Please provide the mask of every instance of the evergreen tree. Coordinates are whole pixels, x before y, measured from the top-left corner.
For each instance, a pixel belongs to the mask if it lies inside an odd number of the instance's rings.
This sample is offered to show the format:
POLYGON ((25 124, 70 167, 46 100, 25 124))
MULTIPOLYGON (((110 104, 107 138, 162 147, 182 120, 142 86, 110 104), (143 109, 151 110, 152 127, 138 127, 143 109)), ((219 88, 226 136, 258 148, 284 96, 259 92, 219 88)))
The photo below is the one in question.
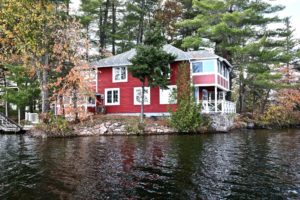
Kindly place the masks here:
POLYGON ((299 44, 300 46, 300 41, 299 39, 295 39, 293 35, 295 30, 292 27, 290 23, 290 18, 285 18, 284 21, 284 28, 280 31, 282 31, 281 35, 283 38, 282 42, 284 43, 282 50, 281 48, 281 52, 282 60, 285 65, 286 70, 285 71, 284 73, 287 83, 290 83, 290 81, 292 78, 291 71, 291 67, 294 67, 293 64, 298 58, 299 60, 300 55, 299 51, 300 49, 299 44))
POLYGON ((280 33, 278 30, 272 30, 268 28, 270 24, 281 22, 281 19, 276 16, 276 12, 282 10, 283 6, 273 6, 267 2, 262 0, 251 1, 245 0, 239 0, 235 1, 227 0, 203 0, 199 1, 193 1, 193 8, 198 12, 197 16, 192 19, 183 21, 179 25, 183 27, 197 29, 190 36, 185 38, 183 46, 197 48, 202 45, 207 45, 207 40, 213 45, 217 54, 225 58, 234 65, 234 73, 231 74, 231 78, 236 77, 238 87, 239 111, 244 111, 248 108, 246 102, 251 98, 249 94, 254 94, 262 102, 259 107, 264 108, 264 99, 268 99, 269 94, 271 89, 276 87, 276 82, 280 77, 277 75, 272 75, 272 71, 271 67, 277 65, 280 61, 278 54, 282 43, 275 41, 280 33))
POLYGON ((5 101, 16 105, 20 110, 23 115, 24 115, 26 106, 29 106, 31 112, 33 112, 36 104, 39 99, 38 97, 40 93, 38 81, 36 76, 32 76, 30 70, 21 65, 7 65, 6 80, 7 81, 16 85, 17 87, 13 88, 9 87, 6 87, 0 88, 5 93, 4 97, 5 101))
POLYGON ((168 66, 170 62, 172 62, 175 58, 172 54, 167 53, 163 50, 164 38, 159 28, 154 28, 153 30, 149 30, 146 34, 145 40, 143 45, 137 46, 136 51, 136 55, 131 60, 132 66, 129 67, 129 70, 133 76, 141 81, 142 85, 141 110, 141 123, 143 122, 144 114, 144 102, 145 86, 154 87, 160 86, 158 87, 166 88, 168 84, 168 74, 171 72, 168 66))

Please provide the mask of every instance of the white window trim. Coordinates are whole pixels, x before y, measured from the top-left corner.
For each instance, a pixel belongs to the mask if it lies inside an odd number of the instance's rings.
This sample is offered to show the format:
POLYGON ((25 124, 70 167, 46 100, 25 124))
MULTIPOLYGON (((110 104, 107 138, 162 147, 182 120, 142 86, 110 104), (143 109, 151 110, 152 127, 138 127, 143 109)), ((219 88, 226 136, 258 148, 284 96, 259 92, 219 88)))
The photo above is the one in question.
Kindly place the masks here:
MULTIPOLYGON (((120 105, 120 88, 109 88, 105 89, 105 94, 104 92, 105 96, 104 94, 105 98, 105 105, 120 105), (107 92, 109 91, 118 91, 118 102, 112 103, 108 103, 107 100, 107 92)), ((113 92, 112 93, 113 96, 113 92)))
POLYGON ((207 61, 211 61, 214 59, 210 59, 206 60, 207 59, 203 60, 199 60, 193 61, 191 63, 191 71, 192 73, 190 74, 195 75, 206 75, 211 74, 209 75, 214 74, 216 73, 216 69, 218 73, 218 66, 215 65, 217 65, 215 61, 214 66, 214 71, 208 72, 193 72, 193 65, 194 63, 198 63, 201 62, 202 64, 202 70, 204 70, 204 62, 207 61))
POLYGON ((204 75, 212 75, 216 73, 214 72, 201 72, 199 73, 192 73, 193 76, 204 75))
POLYGON ((128 82, 128 70, 127 66, 114 66, 116 67, 112 67, 112 81, 113 83, 124 82, 128 82), (126 79, 122 80, 115 80, 115 70, 116 68, 120 68, 121 67, 125 67, 125 69, 126 79))
MULTIPOLYGON (((142 89, 142 87, 134 87, 134 96, 133 94, 134 101, 134 105, 140 105, 142 104, 136 101, 137 90, 142 89)), ((148 96, 149 102, 144 102, 144 105, 150 105, 151 103, 151 88, 149 87, 144 87, 146 88, 144 89, 149 91, 148 96)))
MULTIPOLYGON (((159 101, 161 105, 166 105, 177 104, 177 99, 173 100, 176 102, 170 103, 170 100, 169 102, 170 98, 169 96, 168 98, 168 103, 162 102, 162 94, 163 90, 167 90, 166 89, 161 89, 160 87, 159 96, 159 101)), ((177 89, 177 86, 175 85, 169 85, 166 87, 170 88, 168 90, 177 89)))

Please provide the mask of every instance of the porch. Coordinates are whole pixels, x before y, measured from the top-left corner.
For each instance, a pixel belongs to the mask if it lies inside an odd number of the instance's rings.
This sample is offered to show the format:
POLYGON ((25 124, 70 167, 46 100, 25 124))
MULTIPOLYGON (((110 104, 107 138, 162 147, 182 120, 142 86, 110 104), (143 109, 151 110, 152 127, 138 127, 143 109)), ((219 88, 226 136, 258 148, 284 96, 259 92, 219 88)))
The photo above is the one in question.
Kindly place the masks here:
POLYGON ((202 104, 202 113, 236 113, 236 104, 233 102, 225 100, 201 100, 203 101, 198 102, 202 104))
POLYGON ((197 101, 197 103, 202 105, 202 113, 236 113, 236 103, 233 102, 226 99, 226 95, 228 91, 225 91, 215 86, 216 87, 196 87, 195 90, 195 97, 197 101))

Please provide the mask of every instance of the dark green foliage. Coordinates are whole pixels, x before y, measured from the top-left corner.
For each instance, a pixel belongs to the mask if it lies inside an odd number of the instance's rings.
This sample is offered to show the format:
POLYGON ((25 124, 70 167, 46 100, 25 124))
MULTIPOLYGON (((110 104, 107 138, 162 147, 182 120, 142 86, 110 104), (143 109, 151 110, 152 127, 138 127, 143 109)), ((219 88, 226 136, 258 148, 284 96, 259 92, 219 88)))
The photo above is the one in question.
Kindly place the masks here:
POLYGON ((174 56, 167 53, 161 49, 154 46, 146 45, 141 45, 136 48, 137 54, 131 61, 133 66, 128 68, 134 77, 139 79, 142 83, 147 83, 148 86, 153 87, 159 86, 162 87, 166 87, 168 83, 168 79, 167 77, 170 71, 168 65, 173 59, 174 61, 174 56))
MULTIPOLYGON (((5 100, 16 105, 23 110, 25 109, 25 106, 30 106, 33 111, 33 106, 39 98, 40 91, 39 89, 39 85, 36 77, 35 76, 31 76, 27 69, 23 66, 15 65, 8 65, 10 66, 6 66, 8 71, 7 73, 7 77, 6 77, 8 82, 16 84, 18 87, 13 88, 9 87, 6 87, 2 88, 5 92, 6 95, 4 97, 5 100)), ((6 85, 9 86, 9 84, 6 85)))
POLYGON ((191 86, 189 78, 188 68, 186 64, 181 64, 179 68, 177 83, 177 90, 175 95, 177 96, 177 107, 175 112, 171 108, 169 111, 171 115, 170 120, 170 125, 176 129, 180 132, 196 132, 204 121, 204 119, 201 114, 201 104, 197 104, 194 97, 194 88, 191 86))
POLYGON ((280 79, 280 75, 273 73, 278 65, 284 61, 282 54, 282 49, 285 45, 282 39, 282 30, 268 28, 270 24, 279 23, 283 21, 275 14, 282 10, 282 6, 272 5, 266 1, 259 0, 255 1, 240 0, 236 1, 226 0, 202 0, 200 1, 193 1, 193 6, 197 14, 194 18, 185 20, 178 24, 182 27, 194 30, 189 37, 184 38, 183 47, 199 48, 199 46, 207 46, 214 47, 217 54, 227 59, 234 66, 233 73, 231 73, 231 78, 235 77, 237 88, 237 94, 239 110, 241 112, 257 108, 261 111, 265 110, 266 101, 270 94, 270 90, 281 88, 280 79))
POLYGON ((175 112, 171 111, 170 123, 172 127, 174 127, 177 131, 182 132, 197 132, 197 131, 201 125, 204 120, 200 113, 201 111, 201 104, 197 105, 192 96, 191 98, 189 98, 181 99, 177 105, 177 108, 175 112))
POLYGON ((138 79, 142 82, 142 96, 141 115, 143 119, 144 95, 144 86, 154 87, 158 86, 164 88, 166 88, 168 84, 168 74, 171 72, 168 66, 175 58, 175 56, 165 52, 162 47, 162 41, 161 32, 158 27, 153 29, 146 34, 146 36, 152 36, 144 40, 148 42, 146 43, 148 44, 140 45, 136 48, 136 56, 131 59, 132 66, 129 67, 129 70, 133 76, 138 79))
POLYGON ((170 71, 168 66, 175 58, 175 56, 165 52, 162 47, 163 43, 163 39, 160 31, 157 27, 155 29, 146 33, 147 38, 145 40, 145 44, 137 46, 136 51, 136 56, 131 59, 132 66, 128 68, 132 74, 136 78, 138 78, 141 82, 146 84, 151 87, 155 87, 158 86, 162 87, 166 87, 168 83, 168 75, 170 71))

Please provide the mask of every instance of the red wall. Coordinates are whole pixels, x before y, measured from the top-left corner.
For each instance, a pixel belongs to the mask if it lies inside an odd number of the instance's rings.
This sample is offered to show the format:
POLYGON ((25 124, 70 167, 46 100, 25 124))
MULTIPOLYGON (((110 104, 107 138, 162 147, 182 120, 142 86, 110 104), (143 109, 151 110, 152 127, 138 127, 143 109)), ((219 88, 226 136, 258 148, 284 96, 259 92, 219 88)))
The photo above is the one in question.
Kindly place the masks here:
POLYGON ((208 75, 194 75, 193 78, 193 84, 215 84, 215 74, 212 74, 208 75))
POLYGON ((226 80, 222 77, 218 75, 218 84, 222 86, 227 89, 229 89, 229 84, 227 80, 226 80))
MULTIPOLYGON (((128 72, 128 82, 112 83, 112 67, 106 67, 104 68, 98 68, 98 93, 103 94, 106 88, 120 88, 120 105, 105 105, 107 113, 140 113, 141 105, 134 105, 134 87, 141 87, 141 82, 137 79, 133 77, 128 72)), ((154 88, 151 88, 150 97, 150 105, 144 105, 145 112, 168 112, 168 108, 171 107, 174 109, 176 108, 176 105, 161 105, 159 102, 159 88, 158 87, 154 88)), ((171 70, 170 85, 176 85, 176 78, 178 70, 178 66, 180 62, 176 62, 171 64, 171 70)))

